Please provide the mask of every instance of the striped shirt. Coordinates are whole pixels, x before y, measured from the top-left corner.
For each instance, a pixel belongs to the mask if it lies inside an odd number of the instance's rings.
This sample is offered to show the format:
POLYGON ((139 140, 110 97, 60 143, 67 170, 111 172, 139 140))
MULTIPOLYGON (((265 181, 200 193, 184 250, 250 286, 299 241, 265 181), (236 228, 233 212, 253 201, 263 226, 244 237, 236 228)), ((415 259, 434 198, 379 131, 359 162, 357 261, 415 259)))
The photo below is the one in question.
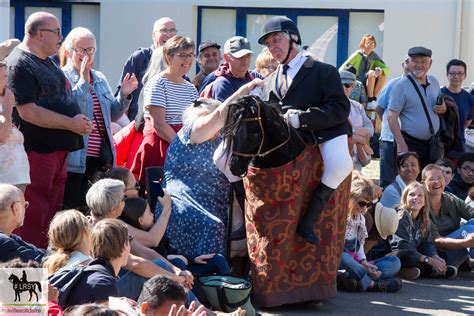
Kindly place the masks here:
POLYGON ((182 124, 182 113, 198 96, 197 90, 190 82, 186 81, 179 83, 175 83, 167 79, 167 78, 156 75, 148 81, 144 89, 144 114, 149 117, 149 112, 146 106, 158 106, 166 109, 165 121, 169 124, 182 124))
POLYGON ((105 124, 99 99, 91 87, 90 91, 93 101, 93 110, 96 118, 92 117, 93 128, 92 132, 89 134, 89 138, 87 150, 87 156, 100 157, 100 152, 102 140, 101 133, 105 136, 106 130, 105 124), (99 132, 97 123, 99 123, 100 132, 99 132))

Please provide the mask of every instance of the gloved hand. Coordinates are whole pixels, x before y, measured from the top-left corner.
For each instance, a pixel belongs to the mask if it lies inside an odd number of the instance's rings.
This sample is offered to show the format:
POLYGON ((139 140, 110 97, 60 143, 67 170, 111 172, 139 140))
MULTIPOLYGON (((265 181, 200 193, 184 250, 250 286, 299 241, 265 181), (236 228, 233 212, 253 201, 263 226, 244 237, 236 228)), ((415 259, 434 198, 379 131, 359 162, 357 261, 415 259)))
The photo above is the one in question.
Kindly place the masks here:
POLYGON ((287 123, 288 124, 293 127, 297 129, 300 127, 299 114, 303 112, 304 111, 294 109, 290 109, 284 114, 284 118, 287 123))

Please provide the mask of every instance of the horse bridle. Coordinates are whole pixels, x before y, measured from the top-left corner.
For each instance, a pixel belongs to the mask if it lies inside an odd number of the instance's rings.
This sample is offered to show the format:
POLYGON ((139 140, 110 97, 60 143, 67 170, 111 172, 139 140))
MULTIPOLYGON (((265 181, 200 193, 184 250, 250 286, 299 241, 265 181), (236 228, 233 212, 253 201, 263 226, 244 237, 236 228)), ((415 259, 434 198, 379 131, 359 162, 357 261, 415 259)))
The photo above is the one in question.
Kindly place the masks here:
POLYGON ((265 131, 262 122, 261 111, 261 107, 257 100, 254 101, 257 105, 257 117, 249 118, 245 118, 240 122, 247 122, 258 121, 261 130, 262 138, 257 153, 254 154, 244 153, 233 151, 233 154, 244 157, 248 157, 252 158, 257 157, 264 157, 269 154, 280 148, 289 142, 290 138, 290 130, 288 130, 288 138, 284 141, 278 145, 262 153, 261 152, 264 143, 265 137, 265 131))

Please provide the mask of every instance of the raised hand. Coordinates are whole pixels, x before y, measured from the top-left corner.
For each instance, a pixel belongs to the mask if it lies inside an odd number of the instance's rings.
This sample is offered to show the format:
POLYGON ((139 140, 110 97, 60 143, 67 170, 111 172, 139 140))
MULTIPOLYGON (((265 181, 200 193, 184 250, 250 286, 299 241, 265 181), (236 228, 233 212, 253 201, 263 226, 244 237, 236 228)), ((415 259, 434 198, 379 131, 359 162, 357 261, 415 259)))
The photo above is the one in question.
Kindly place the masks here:
POLYGON ((124 96, 128 97, 133 91, 137 89, 138 85, 138 81, 133 72, 131 75, 128 72, 124 77, 121 86, 121 91, 124 96))

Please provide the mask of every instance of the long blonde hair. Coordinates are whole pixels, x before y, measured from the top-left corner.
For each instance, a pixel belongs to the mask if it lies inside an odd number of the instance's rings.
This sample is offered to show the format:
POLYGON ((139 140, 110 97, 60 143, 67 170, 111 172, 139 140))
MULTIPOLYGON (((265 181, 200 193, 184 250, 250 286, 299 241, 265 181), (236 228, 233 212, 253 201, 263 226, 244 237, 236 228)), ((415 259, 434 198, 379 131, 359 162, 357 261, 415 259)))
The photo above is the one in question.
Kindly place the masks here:
POLYGON ((413 224, 413 219, 411 214, 411 210, 408 205, 408 196, 409 192, 413 190, 418 188, 422 190, 424 195, 424 206, 420 210, 419 216, 421 216, 422 221, 420 227, 420 235, 424 237, 430 228, 429 211, 430 209, 428 195, 424 185, 416 181, 406 186, 401 196, 401 202, 399 208, 399 218, 401 219, 405 213, 408 215, 411 224, 413 224))
POLYGON ((84 234, 88 232, 89 226, 87 218, 80 211, 72 209, 73 210, 67 210, 56 214, 51 223, 49 229, 48 234, 50 246, 54 252, 49 256, 47 258, 43 265, 44 267, 48 269, 48 274, 54 273, 65 266, 71 255, 71 253, 78 250, 83 242, 84 234))

